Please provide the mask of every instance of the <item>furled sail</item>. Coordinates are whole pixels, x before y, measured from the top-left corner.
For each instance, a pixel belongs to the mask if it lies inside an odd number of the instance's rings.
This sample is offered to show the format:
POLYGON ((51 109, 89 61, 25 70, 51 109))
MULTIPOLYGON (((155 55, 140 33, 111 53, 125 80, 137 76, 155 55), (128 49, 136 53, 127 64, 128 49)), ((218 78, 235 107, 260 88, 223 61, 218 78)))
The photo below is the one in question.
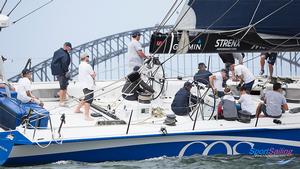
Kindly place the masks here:
POLYGON ((178 47, 178 42, 182 37, 182 31, 188 31, 190 44, 186 45, 189 49, 186 53, 233 52, 248 52, 271 51, 300 51, 300 21, 299 17, 300 11, 300 0, 188 0, 177 20, 174 31, 164 36, 158 33, 153 34, 150 46, 150 52, 163 53, 178 53, 178 50, 182 50, 178 47), (158 46, 164 42, 164 49, 158 46), (169 38, 171 34, 173 37, 169 38))

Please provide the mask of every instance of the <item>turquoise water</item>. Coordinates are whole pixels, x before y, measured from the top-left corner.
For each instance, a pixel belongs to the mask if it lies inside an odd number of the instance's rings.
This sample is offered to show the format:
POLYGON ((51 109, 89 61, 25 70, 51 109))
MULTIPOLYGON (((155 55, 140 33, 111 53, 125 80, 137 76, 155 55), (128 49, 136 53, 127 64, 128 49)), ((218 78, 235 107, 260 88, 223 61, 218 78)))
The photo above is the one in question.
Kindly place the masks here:
POLYGON ((25 167, 20 167, 16 169, 55 169, 57 168, 64 169, 82 169, 80 168, 89 169, 180 169, 244 169, 281 169, 285 168, 292 169, 300 169, 300 156, 284 157, 264 157, 242 156, 202 156, 196 155, 194 156, 186 157, 182 158, 172 157, 162 157, 144 160, 138 161, 126 161, 114 162, 92 163, 84 163, 69 161, 62 161, 50 164, 45 165, 25 167))

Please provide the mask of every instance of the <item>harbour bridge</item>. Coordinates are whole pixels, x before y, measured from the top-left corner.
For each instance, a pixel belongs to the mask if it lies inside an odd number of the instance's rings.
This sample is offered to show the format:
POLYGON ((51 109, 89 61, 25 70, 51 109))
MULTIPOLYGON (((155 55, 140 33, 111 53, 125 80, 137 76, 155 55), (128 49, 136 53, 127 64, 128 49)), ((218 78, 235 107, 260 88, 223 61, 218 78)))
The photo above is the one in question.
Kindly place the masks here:
MULTIPOLYGON (((113 80, 122 78, 128 73, 126 56, 127 50, 127 45, 130 41, 132 32, 137 31, 141 32, 141 41, 142 46, 147 53, 152 33, 157 31, 158 27, 148 27, 115 34, 94 40, 75 47, 73 49, 70 53, 71 59, 70 70, 72 80, 78 75, 78 68, 80 61, 80 55, 83 53, 87 53, 94 61, 94 68, 97 74, 97 80, 113 80)), ((166 77, 191 76, 197 71, 197 65, 200 61, 210 65, 211 72, 219 70, 224 66, 222 62, 216 54, 185 54, 171 55, 165 54, 163 55, 157 55, 161 61, 168 59, 168 60, 164 65, 166 77)), ((300 72, 300 57, 299 52, 282 52, 277 59, 275 66, 274 74, 278 76, 288 76, 290 77, 299 76, 300 72)), ((32 71, 33 81, 53 81, 57 79, 51 74, 51 64, 52 58, 49 58, 31 67, 32 71)), ((250 68, 255 75, 257 75, 259 71, 258 62, 259 64, 259 53, 246 53, 245 61, 246 59, 245 65, 250 68)), ((171 30, 173 26, 166 26, 160 27, 160 32, 167 32, 171 30)), ((21 75, 16 75, 7 80, 15 83, 21 75)))

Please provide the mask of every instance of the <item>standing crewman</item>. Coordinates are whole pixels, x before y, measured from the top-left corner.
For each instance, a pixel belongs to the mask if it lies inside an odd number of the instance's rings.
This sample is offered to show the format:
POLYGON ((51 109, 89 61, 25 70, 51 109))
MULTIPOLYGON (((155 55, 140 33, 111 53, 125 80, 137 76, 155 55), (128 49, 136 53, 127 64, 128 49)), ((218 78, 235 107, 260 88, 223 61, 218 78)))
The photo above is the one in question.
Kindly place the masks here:
POLYGON ((89 63, 89 56, 88 54, 84 54, 80 56, 81 62, 79 66, 79 73, 78 78, 80 85, 83 90, 84 96, 85 96, 83 100, 82 99, 76 108, 75 111, 77 113, 81 112, 80 109, 83 105, 84 107, 84 114, 85 120, 90 121, 94 120, 91 118, 89 110, 90 110, 90 105, 91 105, 93 101, 95 85, 94 80, 96 76, 95 72, 92 67, 89 63))
POLYGON ((219 55, 221 59, 225 65, 225 69, 227 70, 227 78, 229 78, 229 73, 230 65, 235 64, 235 60, 237 60, 239 65, 242 65, 243 63, 244 53, 219 53, 219 55))
POLYGON ((133 32, 131 36, 132 36, 132 40, 131 41, 128 45, 128 57, 129 71, 132 71, 135 66, 137 66, 141 67, 143 65, 144 59, 146 59, 148 58, 145 54, 142 49, 142 46, 140 42, 139 43, 141 35, 140 32, 133 32))
POLYGON ((270 78, 271 80, 273 76, 273 67, 276 61, 278 54, 274 52, 264 52, 266 53, 261 53, 260 58, 260 69, 261 67, 260 75, 263 75, 265 71, 264 70, 265 60, 267 60, 269 66, 269 70, 270 78))
POLYGON ((71 59, 70 56, 69 52, 72 50, 72 46, 70 42, 65 42, 63 46, 63 48, 61 48, 54 52, 54 53, 51 64, 51 69, 52 75, 56 75, 59 82, 60 87, 59 96, 59 105, 62 106, 66 106, 65 102, 66 96, 69 77, 66 76, 68 76, 67 73, 69 71, 69 67, 71 59))

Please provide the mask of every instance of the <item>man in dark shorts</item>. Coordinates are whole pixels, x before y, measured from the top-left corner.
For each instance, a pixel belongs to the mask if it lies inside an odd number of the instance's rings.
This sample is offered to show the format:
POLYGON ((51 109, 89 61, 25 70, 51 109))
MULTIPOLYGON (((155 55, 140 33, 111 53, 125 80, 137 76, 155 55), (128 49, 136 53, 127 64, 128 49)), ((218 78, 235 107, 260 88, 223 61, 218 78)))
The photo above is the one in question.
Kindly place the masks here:
POLYGON ((266 53, 261 53, 260 60, 260 69, 261 67, 260 75, 263 75, 264 73, 264 69, 265 61, 266 59, 269 65, 269 68, 270 78, 274 77, 273 76, 273 67, 276 61, 277 55, 279 54, 272 52, 264 52, 266 53))
POLYGON ((78 78, 80 85, 83 90, 84 95, 84 99, 80 101, 80 102, 76 108, 74 113, 78 113, 82 112, 80 110, 81 107, 84 107, 84 114, 85 120, 90 121, 92 121, 93 120, 90 115, 89 108, 90 110, 90 105, 92 104, 94 95, 95 84, 94 80, 95 80, 96 75, 92 67, 89 63, 89 56, 88 54, 84 54, 80 56, 81 62, 79 66, 79 71, 78 78))
POLYGON ((60 106, 66 106, 65 102, 68 84, 69 76, 68 78, 67 72, 69 71, 69 67, 71 59, 69 53, 72 49, 72 46, 70 42, 66 42, 63 47, 54 52, 54 53, 51 64, 51 69, 52 75, 58 76, 57 77, 60 86, 59 97, 60 98, 59 103, 60 106))

